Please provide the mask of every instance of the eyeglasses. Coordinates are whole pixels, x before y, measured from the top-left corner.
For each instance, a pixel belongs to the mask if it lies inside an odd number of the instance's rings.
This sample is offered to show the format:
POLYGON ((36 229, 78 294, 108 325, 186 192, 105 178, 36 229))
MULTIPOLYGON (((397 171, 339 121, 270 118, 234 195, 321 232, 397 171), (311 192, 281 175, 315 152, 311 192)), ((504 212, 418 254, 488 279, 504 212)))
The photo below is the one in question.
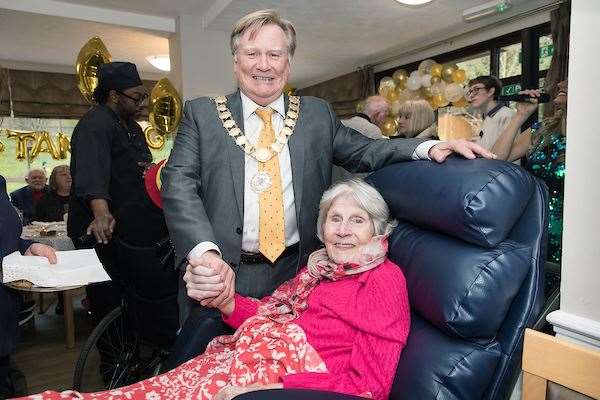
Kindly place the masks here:
POLYGON ((475 86, 468 89, 465 94, 465 97, 469 97, 477 95, 481 91, 487 89, 483 86, 475 86))
POLYGON ((148 98, 148 96, 147 94, 143 94, 141 97, 137 98, 131 96, 126 94, 126 93, 119 91, 116 92, 128 98, 133 101, 136 105, 140 105, 144 103, 148 98))

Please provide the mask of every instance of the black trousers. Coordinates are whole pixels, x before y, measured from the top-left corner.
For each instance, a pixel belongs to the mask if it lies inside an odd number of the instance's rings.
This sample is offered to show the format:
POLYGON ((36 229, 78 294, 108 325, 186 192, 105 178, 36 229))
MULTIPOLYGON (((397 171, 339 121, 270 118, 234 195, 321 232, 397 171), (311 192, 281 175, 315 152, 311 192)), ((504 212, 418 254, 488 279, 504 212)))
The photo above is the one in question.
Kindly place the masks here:
MULTIPOLYGON (((223 322, 219 310, 206 308, 191 299, 181 297, 185 292, 180 290, 180 308, 183 301, 189 311, 174 345, 169 358, 163 365, 163 372, 172 369, 204 352, 209 342, 216 336, 234 333, 233 329, 223 322)), ((236 274, 236 292, 245 296, 259 298, 269 295, 284 282, 294 277, 297 271, 299 256, 297 252, 281 258, 274 264, 241 264, 233 268, 236 274)), ((181 281, 180 283, 185 289, 185 282, 181 281)))

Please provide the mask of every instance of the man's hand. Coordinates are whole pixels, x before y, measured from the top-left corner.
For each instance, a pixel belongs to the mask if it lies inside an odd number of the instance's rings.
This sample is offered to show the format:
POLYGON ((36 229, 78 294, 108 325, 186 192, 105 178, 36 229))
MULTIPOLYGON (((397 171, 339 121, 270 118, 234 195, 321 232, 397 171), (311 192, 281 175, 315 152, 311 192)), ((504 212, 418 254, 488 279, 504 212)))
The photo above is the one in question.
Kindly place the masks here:
POLYGON ((106 212, 97 214, 94 219, 90 224, 87 229, 87 235, 93 234, 96 239, 98 243, 107 244, 111 240, 112 236, 116 223, 116 221, 110 212, 106 212))
POLYGON ((430 148, 429 153, 429 157, 439 163, 444 162, 447 157, 453 153, 459 154, 468 159, 475 159, 478 155, 490 159, 495 159, 496 155, 485 149, 481 146, 468 140, 462 139, 454 139, 439 143, 430 148))
POLYGON ((25 256, 41 256, 46 257, 51 264, 57 264, 57 258, 56 254, 55 249, 47 245, 42 244, 38 243, 32 243, 25 253, 25 256))
POLYGON ((188 296, 200 302, 203 306, 214 307, 219 307, 232 301, 235 289, 235 274, 228 264, 215 252, 211 251, 207 251, 199 258, 190 259, 186 268, 186 272, 183 278, 186 283, 187 291, 188 296))
POLYGON ((88 235, 93 234, 95 237, 98 243, 107 244, 111 239, 116 223, 116 221, 110 212, 107 199, 92 199, 90 202, 90 207, 94 215, 94 219, 88 227, 87 232, 88 235))

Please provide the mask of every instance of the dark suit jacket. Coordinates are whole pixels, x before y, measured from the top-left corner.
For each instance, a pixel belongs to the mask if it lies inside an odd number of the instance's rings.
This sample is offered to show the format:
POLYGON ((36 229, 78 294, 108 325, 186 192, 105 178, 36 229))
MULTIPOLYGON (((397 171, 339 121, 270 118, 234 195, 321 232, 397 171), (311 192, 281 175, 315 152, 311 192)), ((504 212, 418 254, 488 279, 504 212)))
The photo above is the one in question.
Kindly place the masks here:
MULTIPOLYGON (((11 202, 14 206, 23 211, 23 217, 26 224, 33 219, 34 209, 33 198, 31 189, 28 185, 24 187, 11 192, 10 196, 11 202)), ((47 187, 43 190, 47 192, 48 188, 47 187)))
MULTIPOLYGON (((219 246, 224 260, 231 265, 238 265, 240 258, 244 204, 244 152, 227 133, 218 117, 214 102, 211 98, 203 97, 186 102, 184 114, 172 152, 162 174, 162 196, 167 224, 176 250, 176 265, 180 265, 194 246, 203 241, 211 241, 219 246)), ((322 99, 311 97, 301 97, 299 117, 294 132, 289 141, 295 204, 300 241, 300 252, 299 265, 304 264, 310 252, 319 246, 316 229, 319 202, 324 191, 330 186, 332 163, 354 172, 367 172, 378 169, 388 164, 411 159, 412 153, 422 139, 387 140, 372 140, 341 124, 330 105, 322 99)), ((241 100, 239 91, 228 96, 228 106, 240 129, 244 130, 241 100)), ((286 95, 285 104, 287 109, 289 99, 286 95)))
MULTIPOLYGON (((16 212, 10 202, 6 190, 6 182, 4 177, 0 176, 0 227, 3 227, 0 231, 0 266, 5 256, 15 251, 25 252, 32 242, 20 238, 22 231, 22 224, 16 212)), ((0 357, 11 353, 16 348, 17 328, 17 320, 18 308, 17 297, 13 291, 0 283, 0 357)))

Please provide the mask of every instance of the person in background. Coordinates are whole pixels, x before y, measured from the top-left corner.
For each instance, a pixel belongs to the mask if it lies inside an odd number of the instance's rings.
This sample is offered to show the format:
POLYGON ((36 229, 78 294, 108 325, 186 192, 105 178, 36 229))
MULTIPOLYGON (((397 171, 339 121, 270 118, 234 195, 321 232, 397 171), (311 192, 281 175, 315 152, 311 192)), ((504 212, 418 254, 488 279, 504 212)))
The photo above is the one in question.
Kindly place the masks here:
POLYGON ((15 191, 10 194, 11 204, 22 212, 24 225, 28 224, 33 220, 34 208, 48 190, 46 185, 47 179, 44 169, 31 169, 25 179, 28 185, 15 191))
MULTIPOLYGON (((382 96, 376 95, 368 97, 365 101, 364 111, 361 113, 357 113, 349 119, 343 119, 339 121, 344 125, 359 132, 365 136, 372 139, 387 139, 379 127, 384 121, 388 115, 390 110, 390 103, 382 96)), ((332 181, 333 183, 349 179, 353 177, 365 177, 369 173, 352 173, 339 166, 334 165, 332 169, 332 181)))
POLYGON ((64 214, 68 212, 69 195, 72 181, 68 165, 59 165, 53 169, 49 179, 49 189, 36 205, 34 209, 33 220, 45 222, 52 222, 63 221, 64 214))
POLYGON ((473 108, 482 113, 483 121, 479 134, 475 138, 475 142, 489 150, 493 148, 496 141, 507 126, 515 114, 514 110, 494 100, 494 96, 501 95, 503 84, 496 76, 480 76, 473 79, 469 82, 469 88, 466 92, 465 96, 473 108))
MULTIPOLYGON (((230 335, 218 337, 209 344, 205 353, 165 374, 114 390, 91 394, 46 392, 29 398, 60 399, 111 399, 115 397, 134 399, 212 399, 229 400, 242 393, 266 389, 299 388, 337 392, 380 400, 388 399, 401 353, 406 343, 410 327, 410 310, 405 279, 399 267, 387 258, 388 245, 387 238, 397 223, 390 217, 387 204, 376 189, 361 180, 352 180, 334 185, 323 194, 319 206, 317 222, 318 236, 325 246, 310 255, 306 267, 300 269, 294 278, 279 286, 272 295, 259 300, 237 294, 228 301, 219 305, 220 317, 229 327, 230 335)), ((203 299, 203 291, 218 293, 229 288, 219 281, 217 271, 204 267, 200 270, 213 283, 201 288, 194 285, 188 286, 188 294, 193 298, 203 299)), ((189 284, 196 280, 189 268, 184 278, 189 284)))
MULTIPOLYGON (((111 242, 112 236, 119 228, 119 214, 127 205, 140 203, 146 194, 142 176, 153 159, 140 126, 136 121, 140 116, 148 96, 135 65, 128 62, 113 62, 100 65, 98 69, 98 85, 94 92, 94 99, 98 103, 83 116, 75 127, 71 140, 72 150, 70 168, 72 181, 67 228, 68 234, 78 248, 91 246, 80 239, 92 234, 96 244, 95 249, 106 270, 114 279, 118 279, 118 265, 114 247, 111 242)), ((87 291, 92 319, 97 322, 120 303, 119 285, 111 281, 88 285, 87 291)))
MULTIPOLYGON (((522 124, 538 109, 537 101, 517 103, 517 111, 492 148, 500 160, 515 161, 526 155, 527 160, 526 169, 534 175, 542 179, 549 188, 549 222, 547 259, 552 262, 560 264, 562 251, 562 229, 566 140, 567 102, 568 86, 567 81, 558 82, 559 91, 553 101, 556 107, 554 115, 547 118, 520 134, 522 124)), ((527 90, 520 92, 537 98, 541 92, 537 90, 527 90)))
POLYGON ((404 138, 433 138, 437 139, 436 135, 435 118, 433 110, 428 102, 424 100, 407 100, 399 106, 397 129, 398 136, 393 137, 404 138))
POLYGON ((377 139, 388 138, 383 135, 379 126, 381 126, 389 114, 390 108, 390 103, 382 96, 376 95, 366 98, 365 103, 364 112, 360 113, 356 113, 352 118, 341 120, 342 124, 355 130, 372 139, 377 139))
MULTIPOLYGON (((26 240, 21 239, 22 223, 16 211, 10 201, 6 192, 6 179, 0 175, 0 281, 2 281, 1 268, 3 258, 13 252, 18 251, 27 256, 42 256, 47 258, 51 264, 56 264, 56 254, 52 247, 26 240)), ((19 308, 19 296, 15 291, 0 283, 0 398, 13 397, 14 393, 13 383, 9 381, 10 365, 10 354, 14 352, 17 342, 17 323, 19 308)))

